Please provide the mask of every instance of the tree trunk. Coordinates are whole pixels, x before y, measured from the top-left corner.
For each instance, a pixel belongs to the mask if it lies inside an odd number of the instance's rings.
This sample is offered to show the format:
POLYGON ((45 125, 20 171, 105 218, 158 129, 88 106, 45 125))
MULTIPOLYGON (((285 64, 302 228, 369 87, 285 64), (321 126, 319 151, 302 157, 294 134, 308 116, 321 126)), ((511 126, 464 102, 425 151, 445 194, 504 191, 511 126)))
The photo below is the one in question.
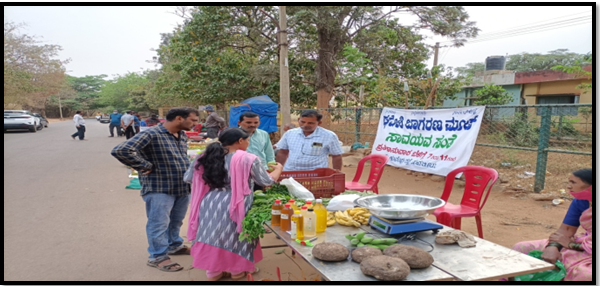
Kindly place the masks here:
MULTIPOLYGON (((331 98, 335 83, 336 72, 334 64, 336 54, 339 52, 340 46, 340 40, 338 35, 325 27, 320 27, 318 32, 319 50, 317 64, 317 109, 325 109, 329 107, 328 103, 331 98)), ((328 128, 330 124, 330 117, 327 111, 321 110, 320 111, 323 115, 323 127, 328 128)))

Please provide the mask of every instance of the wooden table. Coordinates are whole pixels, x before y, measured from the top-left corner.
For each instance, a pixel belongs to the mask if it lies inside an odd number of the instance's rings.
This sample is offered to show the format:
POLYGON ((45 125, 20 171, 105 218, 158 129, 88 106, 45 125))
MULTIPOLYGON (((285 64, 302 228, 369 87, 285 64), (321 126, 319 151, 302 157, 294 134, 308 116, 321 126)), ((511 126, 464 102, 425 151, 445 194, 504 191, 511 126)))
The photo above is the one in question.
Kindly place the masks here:
MULTIPOLYGON (((434 264, 428 269, 413 269, 405 281, 471 281, 494 280, 554 269, 554 265, 491 242, 476 237, 477 246, 473 248, 461 248, 458 244, 450 245, 442 245, 435 243, 435 235, 430 231, 416 233, 413 237, 403 237, 399 243, 418 247, 430 252, 434 259, 434 264)), ((312 257, 312 247, 302 246, 292 240, 289 233, 281 231, 280 227, 271 227, 269 222, 265 222, 267 226, 289 246, 320 273, 324 280, 333 281, 379 281, 373 277, 362 274, 358 263, 354 262, 350 259, 342 262, 324 262, 312 257)), ((363 226, 355 228, 337 225, 327 228, 326 232, 317 234, 317 240, 312 243, 335 242, 350 247, 350 242, 344 237, 349 234, 354 234, 362 230, 367 232, 369 236, 379 238, 388 238, 389 236, 373 229, 369 226, 363 226)), ((442 230, 451 230, 452 228, 446 227, 442 230)))

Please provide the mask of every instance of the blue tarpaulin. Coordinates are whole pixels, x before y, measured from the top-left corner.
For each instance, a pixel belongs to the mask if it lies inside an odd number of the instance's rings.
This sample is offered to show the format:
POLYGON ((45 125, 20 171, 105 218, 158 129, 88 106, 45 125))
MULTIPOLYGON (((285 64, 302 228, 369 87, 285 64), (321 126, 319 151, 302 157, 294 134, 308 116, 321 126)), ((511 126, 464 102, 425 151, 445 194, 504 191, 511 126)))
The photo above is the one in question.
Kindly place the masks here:
POLYGON ((272 101, 268 95, 262 95, 247 99, 241 102, 240 101, 241 106, 230 106, 229 126, 231 127, 238 126, 239 117, 243 113, 247 111, 253 112, 259 115, 260 121, 259 129, 263 130, 269 133, 278 131, 277 120, 278 104, 272 101))

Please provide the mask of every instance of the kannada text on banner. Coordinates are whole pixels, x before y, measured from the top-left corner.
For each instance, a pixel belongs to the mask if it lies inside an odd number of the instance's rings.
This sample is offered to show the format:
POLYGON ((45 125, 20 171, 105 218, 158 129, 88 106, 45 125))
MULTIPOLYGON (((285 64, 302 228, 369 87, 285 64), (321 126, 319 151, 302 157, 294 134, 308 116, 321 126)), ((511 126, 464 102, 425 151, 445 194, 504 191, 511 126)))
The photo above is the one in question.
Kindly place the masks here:
POLYGON ((372 153, 386 155, 390 158, 389 165, 400 167, 416 171, 446 176, 452 170, 467 165, 472 154, 480 127, 485 108, 484 105, 466 108, 433 110, 411 110, 388 108, 383 109, 372 153))

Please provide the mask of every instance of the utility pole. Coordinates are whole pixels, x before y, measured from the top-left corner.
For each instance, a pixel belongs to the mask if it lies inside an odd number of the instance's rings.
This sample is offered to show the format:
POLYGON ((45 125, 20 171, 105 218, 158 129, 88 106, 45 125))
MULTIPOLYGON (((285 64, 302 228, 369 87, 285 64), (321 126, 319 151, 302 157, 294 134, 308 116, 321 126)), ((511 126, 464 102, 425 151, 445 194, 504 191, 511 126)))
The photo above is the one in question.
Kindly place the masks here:
POLYGON ((434 61, 433 65, 434 67, 438 65, 438 57, 440 45, 439 44, 441 43, 437 42, 436 43, 436 44, 434 48, 434 61))
POLYGON ((284 133, 283 127, 291 122, 290 94, 289 83, 288 49, 287 38, 287 29, 286 6, 279 6, 279 37, 280 59, 280 104, 282 120, 280 131, 282 137, 284 133))
POLYGON ((62 108, 60 95, 59 94, 58 99, 59 107, 60 119, 63 120, 62 108))

